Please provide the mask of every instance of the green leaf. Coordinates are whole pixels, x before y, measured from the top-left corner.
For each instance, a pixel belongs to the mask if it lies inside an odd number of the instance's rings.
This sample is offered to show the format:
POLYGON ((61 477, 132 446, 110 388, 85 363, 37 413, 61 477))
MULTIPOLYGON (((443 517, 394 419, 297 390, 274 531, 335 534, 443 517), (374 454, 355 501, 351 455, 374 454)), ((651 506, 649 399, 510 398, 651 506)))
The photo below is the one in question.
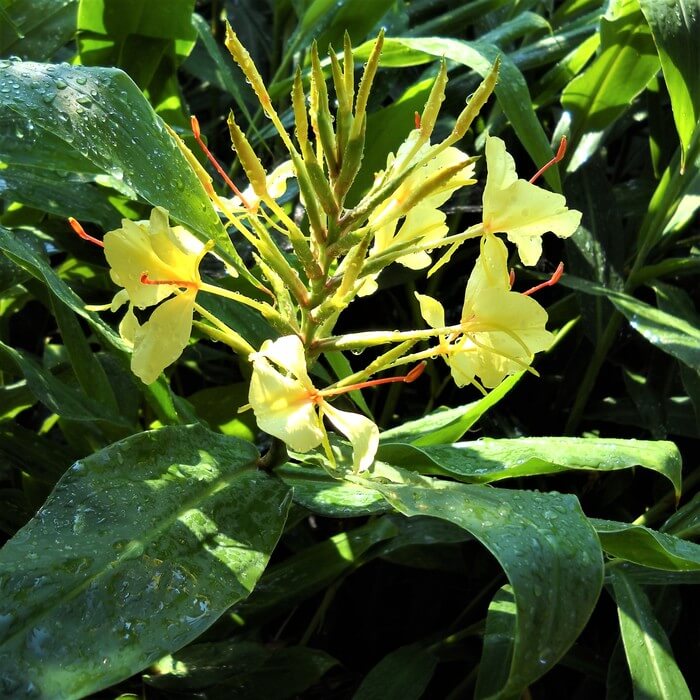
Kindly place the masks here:
POLYGON ((295 554, 283 562, 272 566, 266 571, 253 595, 235 610, 243 619, 264 617, 295 606, 302 600, 325 588, 344 574, 359 566, 367 552, 378 543, 396 536, 398 529, 389 518, 379 518, 360 527, 349 530, 295 554))
POLYGON ((602 583, 603 567, 600 546, 594 531, 583 514, 576 499, 571 496, 499 489, 424 479, 417 485, 371 483, 396 509, 408 516, 428 515, 453 522, 471 533, 493 554, 504 569, 513 589, 518 611, 512 654, 507 681, 503 687, 484 687, 483 697, 506 697, 520 693, 556 663, 573 643, 586 623, 597 600, 602 583), (541 517, 546 509, 553 515, 548 519, 541 517))
POLYGON ((145 676, 145 681, 151 686, 165 690, 180 692, 184 689, 207 689, 207 698, 217 698, 255 700, 271 700, 296 697, 319 679, 338 662, 323 651, 304 647, 271 648, 267 645, 245 641, 194 644, 160 661, 156 666, 153 673, 145 676))
POLYGON ((152 83, 165 63, 166 73, 171 73, 175 70, 177 61, 187 56, 194 46, 196 33, 192 23, 194 0, 153 0, 145 4, 140 0, 81 0, 78 13, 78 47, 81 63, 90 66, 103 65, 121 68, 128 73, 139 87, 153 89, 152 83))
POLYGON ((561 100, 562 106, 570 115, 570 141, 568 171, 574 171, 586 161, 599 147, 607 128, 629 109, 633 100, 646 86, 659 70, 659 61, 649 28, 639 8, 638 0, 612 0, 607 13, 600 21, 601 52, 592 64, 581 74, 572 80, 564 90, 561 100))
POLYGON ((317 515, 337 518, 360 517, 387 512, 390 508, 382 496, 373 490, 332 477, 320 466, 309 461, 305 463, 286 463, 275 470, 276 475, 292 488, 294 501, 317 515))
POLYGON ((97 187, 90 179, 81 175, 75 176, 54 170, 16 165, 11 165, 4 169, 0 165, 0 195, 8 202, 18 202, 66 219, 71 216, 82 221, 91 221, 97 223, 104 229, 113 229, 119 226, 120 214, 108 199, 115 194, 104 188, 97 187))
POLYGON ((32 122, 35 129, 46 131, 64 142, 66 151, 79 153, 118 181, 122 180, 149 203, 167 209, 172 217, 193 231, 203 240, 215 239, 222 253, 238 264, 239 259, 199 180, 176 144, 141 92, 127 75, 117 69, 0 61, 0 91, 5 95, 0 104, 0 120, 7 118, 8 112, 15 113, 32 122))
POLYGON ((65 383, 45 369, 33 358, 29 354, 11 347, 0 341, 0 357, 15 367, 18 374, 24 377, 27 381, 27 385, 36 398, 40 401, 51 411, 68 420, 87 421, 97 421, 102 420, 129 429, 129 423, 109 408, 65 383))
POLYGON ((517 383, 524 373, 508 376, 499 386, 492 390, 485 396, 475 401, 456 408, 448 408, 442 407, 421 418, 403 424, 381 433, 379 441, 383 443, 402 442, 407 442, 413 445, 420 446, 447 444, 457 441, 489 410, 501 400, 517 383))
POLYGON ((675 662, 669 641, 663 628, 656 618, 650 602, 644 592, 634 581, 619 570, 611 570, 611 579, 618 610, 621 633, 633 685, 635 700, 691 700, 692 696, 680 670, 675 662))
POLYGON ((607 553, 624 560, 647 567, 669 571, 688 572, 700 571, 700 545, 680 539, 671 535, 653 530, 642 526, 592 518, 591 522, 599 536, 603 548, 607 553))
POLYGON ((0 56, 16 55, 23 59, 40 61, 49 59, 74 36, 76 28, 76 16, 78 0, 9 0, 5 0, 0 6, 0 23, 6 23, 0 35, 0 56))
POLYGON ((416 645, 400 647, 386 656, 369 672, 356 692, 353 696, 353 700, 419 700, 422 696, 431 679, 438 660, 428 651, 416 645))
POLYGON ((665 441, 628 440, 607 438, 576 438, 545 437, 539 438, 497 439, 486 438, 476 441, 459 443, 453 446, 447 445, 421 447, 398 444, 383 444, 377 454, 381 460, 423 473, 438 474, 469 482, 486 483, 502 479, 553 473, 569 470, 613 471, 639 466, 658 472, 670 480, 679 497, 681 486, 681 456, 674 443, 665 441))
POLYGON ((0 589, 3 601, 2 630, 0 634, 0 672, 6 693, 15 698, 46 697, 79 698, 116 683, 191 641, 209 627, 226 609, 249 594, 262 573, 284 526, 289 502, 288 489, 256 468, 257 452, 252 445, 193 426, 168 428, 128 438, 76 463, 62 479, 36 517, 0 550, 0 589))
POLYGON ((697 42, 700 31, 700 2, 696 0, 676 0, 672 2, 660 2, 656 0, 638 0, 649 25, 657 48, 662 70, 671 100, 671 106, 683 153, 680 168, 684 168, 686 154, 694 132, 700 119, 700 47, 697 42))
POLYGON ((690 501, 676 511, 664 524, 661 529, 664 532, 684 539, 697 537, 700 532, 700 493, 696 493, 690 501))
POLYGON ((700 371, 700 329, 683 319, 658 309, 627 294, 602 287, 569 275, 564 275, 561 284, 583 292, 608 298, 625 317, 633 328, 660 350, 674 357, 695 371, 700 371))
MULTIPOLYGON (((495 60, 500 56, 501 62, 499 77, 495 90, 497 99, 516 135, 538 167, 549 161, 553 155, 551 147, 533 108, 529 91, 523 75, 513 61, 495 45, 483 42, 470 42, 441 37, 420 38, 420 39, 393 37, 385 39, 381 62, 382 67, 401 67, 429 62, 428 56, 447 59, 468 66, 484 78, 489 72, 495 60)), ((557 191, 561 191, 561 182, 557 168, 552 166, 544 175, 550 185, 557 191)), ((371 42, 354 49, 354 56, 363 57, 371 50, 371 42)))

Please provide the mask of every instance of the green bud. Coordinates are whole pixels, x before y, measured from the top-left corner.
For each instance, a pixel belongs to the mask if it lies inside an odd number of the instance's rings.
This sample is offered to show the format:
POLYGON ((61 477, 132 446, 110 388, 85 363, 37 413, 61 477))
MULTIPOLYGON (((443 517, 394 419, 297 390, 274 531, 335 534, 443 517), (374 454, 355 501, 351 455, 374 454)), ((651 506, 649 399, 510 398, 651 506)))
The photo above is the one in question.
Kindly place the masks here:
POLYGON ((379 33, 365 67, 358 89, 355 106, 355 120, 351 134, 351 138, 356 137, 360 128, 363 119, 365 115, 367 104, 373 81, 377 71, 384 40, 384 30, 382 29, 379 33))
POLYGON ((265 169, 240 128, 237 124, 234 117, 233 111, 230 111, 227 122, 233 145, 239 160, 255 193, 259 198, 263 198, 268 195, 265 169))

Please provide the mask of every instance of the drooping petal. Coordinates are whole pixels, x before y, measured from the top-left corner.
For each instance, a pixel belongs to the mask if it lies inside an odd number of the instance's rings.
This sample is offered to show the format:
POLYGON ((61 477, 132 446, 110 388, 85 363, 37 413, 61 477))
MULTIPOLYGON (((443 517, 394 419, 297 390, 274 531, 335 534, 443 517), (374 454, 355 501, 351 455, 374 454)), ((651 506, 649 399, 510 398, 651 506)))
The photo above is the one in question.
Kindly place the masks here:
POLYGON ((483 198, 483 220, 485 233, 505 233, 510 241, 516 245, 522 262, 526 265, 535 265, 541 254, 541 236, 547 232, 552 232, 563 238, 570 236, 576 231, 581 219, 581 213, 567 208, 565 199, 562 195, 548 191, 516 177, 514 160, 506 151, 504 142, 496 137, 488 137, 486 141, 486 156, 488 172, 483 198))
POLYGON ((507 262, 508 256, 507 248, 503 241, 491 234, 485 234, 481 240, 481 250, 468 281, 465 292, 462 316, 463 322, 475 315, 474 307, 484 290, 496 289, 504 292, 510 290, 510 280, 507 262))
POLYGON ((285 376, 271 365, 261 353, 255 353, 253 357, 253 371, 249 391, 249 401, 253 409, 260 429, 282 440, 294 450, 301 452, 305 452, 321 444, 325 433, 308 390, 297 379, 285 376))
POLYGON ((134 335, 134 349, 131 362, 131 369, 144 383, 149 384, 155 381, 163 370, 180 357, 190 339, 196 290, 189 290, 164 302, 154 310, 147 322, 137 328, 134 335))
POLYGON ((445 314, 444 309, 441 303, 435 299, 427 295, 423 295, 416 292, 415 295, 419 303, 420 311, 423 318, 432 328, 441 328, 445 327, 445 314))
POLYGON ((324 401, 321 408, 322 413, 328 416, 331 423, 348 438, 353 447, 353 466, 356 472, 364 471, 372 465, 378 448, 379 432, 374 422, 362 415, 341 410, 324 401))

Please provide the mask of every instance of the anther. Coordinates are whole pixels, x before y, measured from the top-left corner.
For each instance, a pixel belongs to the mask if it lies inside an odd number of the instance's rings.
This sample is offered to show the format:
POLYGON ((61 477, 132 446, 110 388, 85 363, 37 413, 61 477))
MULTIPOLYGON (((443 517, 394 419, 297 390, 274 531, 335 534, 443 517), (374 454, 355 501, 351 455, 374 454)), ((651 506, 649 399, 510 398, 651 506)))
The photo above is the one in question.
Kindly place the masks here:
POLYGON ((94 237, 87 234, 79 222, 73 217, 69 217, 68 221, 70 225, 73 230, 80 238, 100 247, 104 249, 104 243, 98 239, 94 238, 94 237))
POLYGON ((193 115, 191 117, 191 127, 194 138, 203 152, 212 164, 216 170, 228 186, 239 198, 246 209, 251 208, 241 192, 229 177, 210 151, 202 139, 200 126, 197 117, 193 115))
POLYGON ((559 162, 563 159, 566 152, 567 144, 567 140, 566 136, 562 136, 557 152, 551 160, 539 169, 529 181, 530 183, 534 183, 541 175, 553 165, 559 162))
POLYGON ((414 114, 414 119, 415 129, 420 129, 421 125, 421 116, 417 110, 414 114))
POLYGON ((563 262, 560 262, 555 271, 549 279, 521 293, 525 296, 529 296, 542 289, 557 284, 560 280, 564 271, 564 266, 563 262))

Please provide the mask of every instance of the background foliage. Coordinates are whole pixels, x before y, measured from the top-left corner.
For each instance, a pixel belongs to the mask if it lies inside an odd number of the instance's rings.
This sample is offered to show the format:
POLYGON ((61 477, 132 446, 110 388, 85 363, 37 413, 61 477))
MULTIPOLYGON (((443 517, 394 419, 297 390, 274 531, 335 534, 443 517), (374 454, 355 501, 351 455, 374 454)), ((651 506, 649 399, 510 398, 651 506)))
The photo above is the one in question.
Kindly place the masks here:
MULTIPOLYGON (((0 396, 0 528, 9 541, 0 553, 0 697, 79 697, 112 686, 103 696, 242 698, 335 697, 518 697, 527 687, 533 696, 684 698, 697 693, 700 557, 697 447, 700 419, 700 329, 698 310, 700 167, 700 4, 695 0, 473 0, 459 4, 438 0, 360 2, 356 0, 220 1, 0 0, 0 396), (413 114, 422 108, 443 55, 451 79, 437 132, 443 135, 496 56, 503 57, 497 93, 461 147, 481 154, 486 131, 506 138, 522 173, 538 169, 564 132, 570 137, 566 161, 548 172, 548 185, 583 212, 583 225, 572 239, 547 241, 540 271, 547 274, 564 258, 567 272, 559 286, 542 293, 558 343, 536 365, 541 377, 512 377, 483 401, 453 386, 437 362, 417 384, 374 389, 362 399, 384 429, 379 461, 404 481, 373 488, 330 478, 313 457, 266 474, 255 468, 259 448, 267 448, 249 415, 236 412, 247 400, 247 374, 216 343, 193 343, 168 376, 147 387, 130 375, 126 349, 111 325, 84 306, 107 302, 114 292, 100 253, 73 236, 64 219, 73 215, 98 234, 162 204, 176 220, 250 263, 245 246, 234 251, 221 224, 208 213, 205 194, 161 125, 161 118, 188 140, 189 114, 197 114, 210 146, 242 181, 224 122, 230 107, 268 167, 284 156, 243 77, 223 48, 223 20, 228 18, 260 68, 283 119, 292 121, 288 93, 297 64, 307 76, 311 41, 340 48, 344 30, 350 33, 359 66, 380 26, 388 36, 369 111, 367 151, 353 196, 358 197, 413 126, 413 114)), ((412 327, 421 322, 413 291, 437 294, 456 317, 474 248, 466 247, 425 286, 410 270, 388 270, 377 296, 354 302, 341 330, 412 327)), ((220 308, 228 323, 256 346, 273 332, 258 316, 220 308)), ((481 191, 474 189, 448 205, 452 232, 477 222, 481 191)), ((327 357, 329 372, 370 359, 327 357)))

